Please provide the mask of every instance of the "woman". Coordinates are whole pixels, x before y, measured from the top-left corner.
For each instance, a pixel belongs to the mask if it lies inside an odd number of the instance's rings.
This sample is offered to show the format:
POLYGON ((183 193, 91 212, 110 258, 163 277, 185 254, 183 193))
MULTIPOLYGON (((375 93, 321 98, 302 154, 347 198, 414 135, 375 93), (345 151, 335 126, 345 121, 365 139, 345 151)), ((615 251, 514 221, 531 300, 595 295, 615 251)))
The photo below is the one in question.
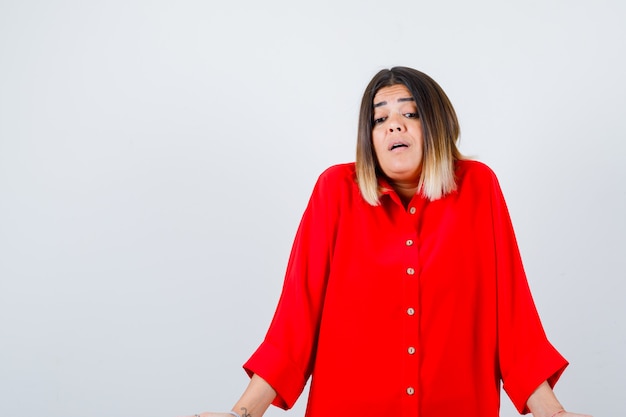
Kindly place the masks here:
POLYGON ((283 291, 265 340, 244 366, 252 380, 231 413, 202 413, 202 417, 230 416, 261 417, 271 403, 286 409, 293 405, 311 375, 312 380, 307 409, 307 417, 357 416, 499 416, 500 381, 520 413, 532 412, 535 417, 572 417, 581 415, 565 412, 551 390, 568 363, 547 340, 530 294, 505 202, 494 173, 482 163, 463 159, 456 145, 460 130, 454 109, 440 86, 428 76, 411 68, 398 67, 378 72, 366 89, 361 103, 356 163, 331 167, 320 176, 299 227, 289 261, 283 291))

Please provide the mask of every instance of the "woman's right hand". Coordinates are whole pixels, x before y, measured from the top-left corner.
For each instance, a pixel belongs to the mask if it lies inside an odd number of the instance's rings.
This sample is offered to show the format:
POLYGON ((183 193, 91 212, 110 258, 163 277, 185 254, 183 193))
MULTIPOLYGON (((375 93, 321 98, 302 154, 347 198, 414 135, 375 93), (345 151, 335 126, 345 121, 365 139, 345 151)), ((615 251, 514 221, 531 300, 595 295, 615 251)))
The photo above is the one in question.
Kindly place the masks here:
POLYGON ((237 415, 241 417, 262 417, 265 412, 277 395, 275 390, 262 378, 255 374, 251 378, 248 386, 240 399, 233 408, 233 410, 240 410, 236 413, 231 411, 218 413, 212 412, 204 412, 184 417, 233 417, 237 415))

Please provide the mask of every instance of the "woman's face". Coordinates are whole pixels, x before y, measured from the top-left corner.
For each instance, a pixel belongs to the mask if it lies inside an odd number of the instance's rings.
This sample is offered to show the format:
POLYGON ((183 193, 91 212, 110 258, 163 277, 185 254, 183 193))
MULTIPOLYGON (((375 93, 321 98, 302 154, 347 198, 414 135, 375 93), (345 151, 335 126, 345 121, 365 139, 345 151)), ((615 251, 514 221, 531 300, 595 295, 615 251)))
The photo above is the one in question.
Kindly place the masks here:
POLYGON ((422 123, 418 116, 416 103, 406 86, 400 84, 381 88, 376 94, 374 98, 372 137, 374 148, 380 167, 384 173, 391 181, 399 183, 418 183, 423 153, 423 138, 422 123))

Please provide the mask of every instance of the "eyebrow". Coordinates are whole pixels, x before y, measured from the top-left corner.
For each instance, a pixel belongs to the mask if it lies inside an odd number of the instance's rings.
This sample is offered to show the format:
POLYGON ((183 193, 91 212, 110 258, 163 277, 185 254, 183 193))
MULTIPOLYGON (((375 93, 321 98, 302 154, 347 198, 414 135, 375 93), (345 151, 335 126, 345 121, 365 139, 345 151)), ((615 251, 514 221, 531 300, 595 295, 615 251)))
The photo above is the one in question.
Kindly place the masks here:
MULTIPOLYGON (((399 102, 406 102, 415 101, 413 97, 408 97, 406 98, 400 98, 396 101, 399 102)), ((375 108, 389 104, 386 102, 388 101, 381 101, 383 102, 376 103, 372 106, 375 108)))

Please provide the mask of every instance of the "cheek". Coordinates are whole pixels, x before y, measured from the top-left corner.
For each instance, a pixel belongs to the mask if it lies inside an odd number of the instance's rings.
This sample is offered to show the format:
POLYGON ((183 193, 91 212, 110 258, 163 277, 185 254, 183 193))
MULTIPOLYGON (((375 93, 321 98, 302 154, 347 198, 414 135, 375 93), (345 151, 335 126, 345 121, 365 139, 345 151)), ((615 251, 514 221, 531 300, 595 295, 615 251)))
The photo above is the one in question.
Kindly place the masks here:
POLYGON ((374 149, 374 150, 378 155, 382 150, 383 145, 384 147, 383 141, 384 143, 383 138, 381 134, 373 130, 372 135, 372 141, 374 149))

